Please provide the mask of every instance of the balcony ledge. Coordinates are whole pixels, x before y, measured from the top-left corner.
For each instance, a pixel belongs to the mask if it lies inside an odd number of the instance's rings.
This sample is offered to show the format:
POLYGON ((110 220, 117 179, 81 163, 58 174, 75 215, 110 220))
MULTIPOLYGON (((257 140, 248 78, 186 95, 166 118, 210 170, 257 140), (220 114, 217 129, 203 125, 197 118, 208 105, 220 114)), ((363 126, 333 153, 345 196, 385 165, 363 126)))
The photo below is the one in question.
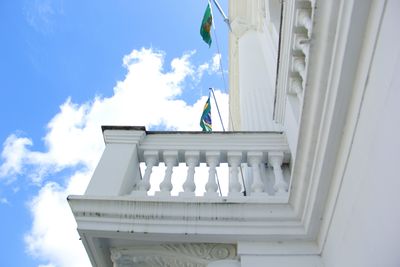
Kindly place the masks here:
POLYGON ((69 196, 68 201, 75 217, 80 231, 93 230, 111 233, 123 232, 131 234, 132 239, 138 234, 156 235, 158 239, 171 234, 177 234, 176 241, 184 242, 189 239, 193 241, 214 242, 216 234, 220 242, 243 241, 275 241, 292 240, 294 236, 304 239, 307 235, 301 222, 295 217, 292 209, 286 204, 270 204, 251 202, 230 202, 223 199, 203 199, 196 198, 183 200, 170 198, 153 198, 149 197, 135 198, 123 196, 119 197, 79 196, 69 196))

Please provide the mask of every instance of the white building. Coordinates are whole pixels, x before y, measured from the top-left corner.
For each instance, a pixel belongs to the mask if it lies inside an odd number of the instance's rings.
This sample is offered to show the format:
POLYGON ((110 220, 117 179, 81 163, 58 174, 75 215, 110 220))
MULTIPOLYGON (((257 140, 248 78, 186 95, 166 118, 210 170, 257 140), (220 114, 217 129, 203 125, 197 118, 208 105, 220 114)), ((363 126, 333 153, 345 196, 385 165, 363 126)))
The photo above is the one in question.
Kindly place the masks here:
POLYGON ((93 266, 236 266, 247 267, 270 266, 279 267, 304 266, 400 266, 400 175, 396 168, 400 161, 400 36, 400 0, 283 0, 281 36, 279 45, 280 0, 231 0, 229 13, 233 31, 230 37, 230 99, 233 130, 266 132, 192 133, 167 133, 149 132, 139 127, 103 127, 106 149, 84 196, 72 196, 68 199, 78 225, 78 230, 93 266), (230 163, 229 195, 219 197, 214 177, 215 167, 220 163, 230 163), (178 162, 187 164, 187 177, 183 186, 184 192, 171 197, 171 175, 178 162), (159 191, 148 197, 152 168, 161 162, 167 166, 159 191), (207 163, 210 172, 203 196, 195 196, 195 172, 206 166, 196 167, 200 163, 207 163), (246 177, 247 195, 242 195, 241 165, 246 177), (139 166, 143 161, 147 166, 142 178, 139 166), (279 56, 278 73, 272 64, 279 56))

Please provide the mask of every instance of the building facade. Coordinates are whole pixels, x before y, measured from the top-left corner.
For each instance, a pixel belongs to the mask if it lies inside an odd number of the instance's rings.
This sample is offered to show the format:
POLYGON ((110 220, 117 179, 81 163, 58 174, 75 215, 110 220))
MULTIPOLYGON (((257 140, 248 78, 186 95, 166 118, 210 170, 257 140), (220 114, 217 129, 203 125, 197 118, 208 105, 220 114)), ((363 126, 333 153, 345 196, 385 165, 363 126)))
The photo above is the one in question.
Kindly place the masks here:
POLYGON ((78 230, 93 266, 221 266, 259 267, 264 266, 288 267, 293 266, 400 266, 400 211, 399 176, 396 167, 400 162, 400 109, 397 103, 400 98, 400 39, 397 28, 400 22, 400 2, 395 0, 284 0, 231 0, 229 6, 232 31, 230 35, 230 94, 231 132, 206 134, 185 132, 152 132, 140 127, 102 127, 106 148, 84 196, 69 196, 68 200, 77 222, 78 230), (226 195, 219 195, 215 176, 217 165, 229 165, 228 189, 226 195), (172 197, 174 171, 179 164, 186 164, 182 193, 172 197), (149 196, 149 188, 156 174, 155 169, 161 163, 165 165, 158 191, 149 196), (195 178, 200 172, 204 169, 206 184, 200 185, 195 178), (205 193, 201 196, 194 194, 200 186, 205 193), (246 180, 244 186, 241 180, 242 172, 246 180))

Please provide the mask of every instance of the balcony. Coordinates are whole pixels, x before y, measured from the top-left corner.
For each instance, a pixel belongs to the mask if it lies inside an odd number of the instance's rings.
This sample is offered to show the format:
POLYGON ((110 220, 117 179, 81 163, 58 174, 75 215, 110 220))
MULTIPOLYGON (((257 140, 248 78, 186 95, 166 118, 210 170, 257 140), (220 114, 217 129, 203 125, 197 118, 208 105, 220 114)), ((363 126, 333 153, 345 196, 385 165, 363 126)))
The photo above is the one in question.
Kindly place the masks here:
POLYGON ((287 201, 288 193, 290 152, 283 134, 272 132, 219 132, 215 133, 187 132, 158 132, 146 131, 141 127, 129 127, 105 126, 103 130, 106 147, 104 154, 95 172, 85 195, 110 196, 129 196, 133 198, 154 198, 168 200, 190 199, 198 201, 209 199, 216 201, 254 201, 268 203, 283 203, 287 201))
MULTIPOLYGON (((147 131, 142 127, 127 127, 107 126, 102 128, 106 147, 85 194, 81 196, 70 196, 68 200, 78 224, 78 230, 88 251, 97 255, 90 258, 100 266, 111 266, 110 259, 121 253, 134 254, 146 248, 137 247, 144 242, 149 247, 160 249, 160 243, 169 246, 204 244, 211 247, 223 243, 234 248, 238 240, 261 240, 267 235, 272 235, 277 238, 286 231, 287 225, 281 225, 282 218, 288 218, 290 212, 287 206, 289 196, 290 172, 290 152, 284 134, 277 132, 216 132, 212 133, 190 132, 157 132, 147 131), (98 255, 106 255, 103 259, 98 255)), ((234 257, 237 253, 228 253, 234 257)))
POLYGON ((290 173, 289 169, 290 153, 283 133, 263 132, 224 132, 215 133, 185 132, 150 132, 140 127, 103 127, 106 148, 103 158, 100 163, 87 190, 87 195, 126 196, 134 198, 154 198, 168 200, 190 199, 198 201, 209 199, 216 201, 257 201, 267 203, 277 203, 287 201, 290 173), (129 153, 119 163, 117 159, 122 157, 125 153, 129 153), (115 177, 120 174, 120 178, 115 177))

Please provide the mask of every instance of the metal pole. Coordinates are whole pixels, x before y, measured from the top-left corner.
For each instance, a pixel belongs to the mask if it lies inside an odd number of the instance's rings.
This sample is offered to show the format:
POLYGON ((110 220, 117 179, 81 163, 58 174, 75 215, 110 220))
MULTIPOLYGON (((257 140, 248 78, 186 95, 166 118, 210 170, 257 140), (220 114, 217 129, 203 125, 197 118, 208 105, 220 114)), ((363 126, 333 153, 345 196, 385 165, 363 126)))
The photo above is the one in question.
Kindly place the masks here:
POLYGON ((225 131, 225 129, 222 119, 219 108, 217 102, 214 92, 213 88, 209 88, 212 93, 214 100, 215 101, 218 113, 221 123, 224 133, 225 131))
POLYGON ((218 178, 217 169, 215 173, 216 175, 216 179, 219 191, 220 195, 221 197, 222 195, 222 193, 219 181, 219 176, 218 178))
POLYGON ((243 185, 243 190, 244 188, 243 195, 246 196, 247 194, 246 187, 243 175, 242 167, 240 163, 239 170, 240 168, 241 177, 243 185))
POLYGON ((230 24, 230 22, 228 18, 225 14, 220 5, 216 0, 213 0, 214 3, 222 16, 224 20, 224 21, 228 26, 230 30, 231 32, 232 30, 230 24))

